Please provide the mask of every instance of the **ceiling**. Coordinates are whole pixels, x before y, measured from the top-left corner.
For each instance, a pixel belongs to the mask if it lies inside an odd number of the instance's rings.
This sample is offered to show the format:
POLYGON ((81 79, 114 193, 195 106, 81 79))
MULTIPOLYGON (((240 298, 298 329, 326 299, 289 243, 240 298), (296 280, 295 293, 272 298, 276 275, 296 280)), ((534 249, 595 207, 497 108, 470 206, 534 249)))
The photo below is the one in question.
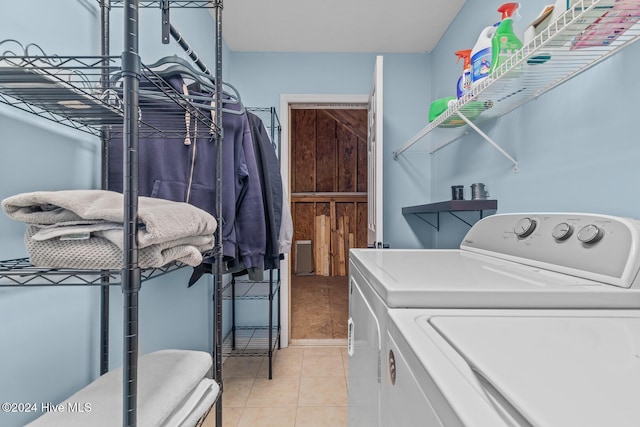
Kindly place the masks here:
POLYGON ((223 36, 231 51, 293 52, 364 52, 387 53, 414 53, 431 52, 466 0, 260 0, 231 0, 224 3, 222 24, 223 36))

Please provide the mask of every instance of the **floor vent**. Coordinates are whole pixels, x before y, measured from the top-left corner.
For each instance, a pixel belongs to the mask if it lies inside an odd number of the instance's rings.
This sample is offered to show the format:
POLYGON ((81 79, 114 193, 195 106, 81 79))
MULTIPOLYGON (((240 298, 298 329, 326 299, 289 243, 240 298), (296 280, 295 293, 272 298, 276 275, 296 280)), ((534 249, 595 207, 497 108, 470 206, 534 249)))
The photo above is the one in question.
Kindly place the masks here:
POLYGON ((309 275, 313 274, 314 270, 313 256, 312 251, 312 240, 297 240, 295 244, 295 274, 300 275, 309 275))

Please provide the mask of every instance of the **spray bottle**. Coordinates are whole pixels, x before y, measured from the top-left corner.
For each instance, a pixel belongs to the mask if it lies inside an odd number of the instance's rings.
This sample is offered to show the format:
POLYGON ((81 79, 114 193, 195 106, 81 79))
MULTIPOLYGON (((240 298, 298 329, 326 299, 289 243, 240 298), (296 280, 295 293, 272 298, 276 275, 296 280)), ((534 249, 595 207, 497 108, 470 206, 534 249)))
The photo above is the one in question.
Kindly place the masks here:
POLYGON ((471 86, 471 75, 472 71, 471 64, 471 48, 466 50, 459 50, 454 53, 458 56, 457 64, 463 58, 463 72, 457 83, 457 97, 460 98, 470 90, 471 86))
POLYGON ((495 32, 492 39, 492 56, 490 74, 506 60, 518 51, 523 45, 521 41, 515 34, 513 30, 513 16, 519 7, 519 3, 505 3, 498 8, 498 12, 502 12, 502 20, 495 32))

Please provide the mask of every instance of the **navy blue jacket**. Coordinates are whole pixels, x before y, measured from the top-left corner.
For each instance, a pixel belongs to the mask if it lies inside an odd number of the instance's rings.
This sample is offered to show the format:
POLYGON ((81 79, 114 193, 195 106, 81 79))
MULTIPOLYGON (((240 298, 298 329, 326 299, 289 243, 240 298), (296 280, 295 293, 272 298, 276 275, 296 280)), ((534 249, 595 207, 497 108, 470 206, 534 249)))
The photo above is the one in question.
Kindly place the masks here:
MULTIPOLYGON (((208 125, 198 121, 192 114, 189 129, 189 145, 185 145, 187 130, 184 109, 172 101, 146 98, 142 94, 140 99, 141 121, 139 147, 139 195, 191 203, 216 217, 216 195, 217 145, 208 125)), ((222 191, 222 224, 218 224, 218 236, 222 233, 223 253, 226 259, 240 259, 247 268, 263 268, 266 237, 262 192, 259 182, 247 115, 223 114, 223 135, 222 148, 223 168, 222 191)), ((123 166, 122 133, 113 132, 109 147, 109 189, 122 192, 123 178, 123 166)), ((182 92, 182 78, 176 77, 167 80, 177 91, 182 92)), ((200 114, 210 117, 210 110, 200 109, 200 114)), ((226 104, 225 108, 239 108, 233 104, 226 104)), ((141 81, 141 88, 147 88, 141 81)))

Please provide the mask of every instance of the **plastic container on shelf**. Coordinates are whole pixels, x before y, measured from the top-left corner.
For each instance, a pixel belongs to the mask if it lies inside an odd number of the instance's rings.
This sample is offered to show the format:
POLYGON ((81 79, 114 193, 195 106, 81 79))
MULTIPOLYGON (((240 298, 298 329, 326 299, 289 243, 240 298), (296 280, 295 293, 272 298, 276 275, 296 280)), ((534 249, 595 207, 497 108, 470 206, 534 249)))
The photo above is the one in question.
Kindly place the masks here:
POLYGON ((559 17, 567 10, 568 4, 567 0, 556 0, 555 4, 550 4, 545 6, 540 13, 529 25, 524 32, 523 42, 526 46, 529 43, 544 30, 548 28, 549 24, 556 20, 559 17))
POLYGON ((523 45, 521 40, 515 34, 513 28, 513 17, 519 7, 519 3, 505 3, 498 8, 498 11, 502 13, 502 20, 496 29, 492 38, 492 56, 490 73, 492 73, 519 50, 521 49, 523 45))
POLYGON ((492 51, 492 42, 491 42, 496 30, 496 26, 500 24, 498 22, 494 25, 485 27, 480 34, 471 52, 472 84, 473 88, 489 75, 491 69, 492 51))
MULTIPOLYGON (((525 31, 523 40, 523 44, 527 45, 532 42, 534 38, 547 29, 551 23, 558 19, 568 9, 568 0, 556 0, 555 4, 550 4, 545 6, 537 17, 530 24, 525 31)), ((542 51, 538 54, 530 57, 527 61, 527 65, 537 65, 545 63, 551 59, 551 53, 542 51)))
POLYGON ((454 53, 458 56, 457 63, 463 58, 463 71, 461 76, 458 80, 457 85, 457 97, 460 98, 470 90, 471 86, 471 48, 466 50, 459 50, 454 53))
POLYGON ((571 50, 593 47, 607 46, 613 43, 623 34, 640 20, 640 3, 637 1, 626 0, 628 1, 618 0, 610 9, 606 11, 597 19, 571 41, 571 50))
MULTIPOLYGON (((433 122, 438 117, 448 109, 454 106, 457 101, 457 97, 445 97, 443 98, 437 99, 431 103, 429 113, 429 122, 433 122)), ((467 118, 472 121, 476 119, 484 110, 491 108, 492 102, 471 101, 462 106, 459 111, 467 118)), ((442 122, 439 126, 445 128, 457 127, 467 124, 458 114, 453 114, 442 122)))
POLYGON ((452 105, 452 101, 455 102, 457 98, 455 97, 445 97, 437 99, 430 104, 429 115, 429 122, 432 122, 434 120, 449 108, 450 105, 452 105))

